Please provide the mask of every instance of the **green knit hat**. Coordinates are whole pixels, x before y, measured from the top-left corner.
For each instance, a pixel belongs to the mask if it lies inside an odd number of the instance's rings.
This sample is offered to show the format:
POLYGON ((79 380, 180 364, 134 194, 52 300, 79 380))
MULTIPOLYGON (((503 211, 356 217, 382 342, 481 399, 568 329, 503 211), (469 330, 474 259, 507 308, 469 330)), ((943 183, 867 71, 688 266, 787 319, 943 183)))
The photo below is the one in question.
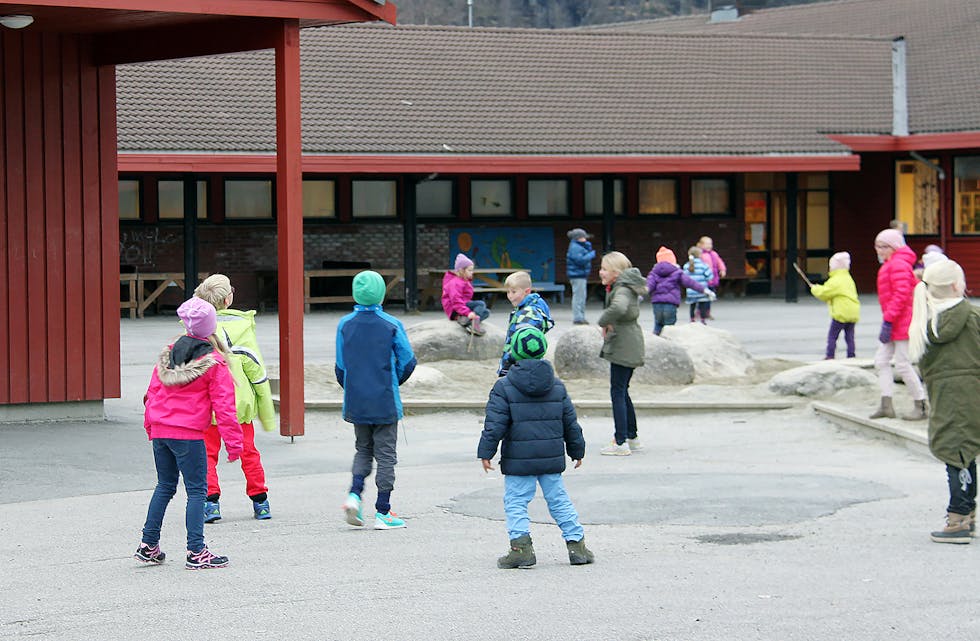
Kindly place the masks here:
POLYGON ((386 285, 384 280, 381 275, 376 272, 368 270, 360 272, 354 277, 352 286, 354 302, 367 306, 383 303, 386 291, 386 285))
POLYGON ((516 361, 528 359, 542 359, 545 355, 547 351, 547 341, 543 332, 535 327, 531 326, 526 326, 516 330, 512 336, 510 342, 510 348, 511 354, 516 361))

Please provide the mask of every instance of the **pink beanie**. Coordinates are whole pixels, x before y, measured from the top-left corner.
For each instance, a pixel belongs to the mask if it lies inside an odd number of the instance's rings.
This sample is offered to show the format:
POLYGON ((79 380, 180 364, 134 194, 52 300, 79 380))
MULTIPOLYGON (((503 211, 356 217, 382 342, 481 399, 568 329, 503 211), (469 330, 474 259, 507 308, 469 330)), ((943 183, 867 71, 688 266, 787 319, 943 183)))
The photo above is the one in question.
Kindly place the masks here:
POLYGON ((455 259, 454 266, 454 270, 459 270, 474 266, 474 262, 468 257, 462 253, 458 253, 455 259))
POLYGON ((851 264, 851 255, 847 252, 839 252, 832 255, 829 260, 829 270, 849 269, 851 264))
POLYGON ((893 229, 885 229, 876 235, 875 243, 883 244, 894 249, 896 249, 906 245, 906 243, 903 235, 900 231, 893 229))
POLYGON ((657 262, 666 262, 675 265, 677 265, 676 257, 672 250, 662 245, 656 253, 656 258, 657 262))
POLYGON ((206 338, 215 333, 217 327, 216 310, 212 304, 200 298, 192 297, 180 305, 177 310, 177 314, 185 326, 188 335, 200 338, 206 338))

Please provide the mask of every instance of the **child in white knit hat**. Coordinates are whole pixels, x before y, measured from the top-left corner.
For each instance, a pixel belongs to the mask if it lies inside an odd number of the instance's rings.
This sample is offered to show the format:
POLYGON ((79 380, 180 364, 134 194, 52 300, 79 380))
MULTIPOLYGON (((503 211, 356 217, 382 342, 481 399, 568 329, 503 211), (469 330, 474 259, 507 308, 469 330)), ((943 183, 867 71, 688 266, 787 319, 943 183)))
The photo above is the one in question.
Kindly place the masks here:
POLYGON ((843 330, 848 358, 855 358, 855 349, 854 332, 856 323, 859 319, 860 306, 855 283, 849 272, 851 258, 849 252, 837 252, 829 260, 829 272, 827 281, 821 285, 811 285, 811 294, 828 304, 831 319, 831 323, 827 338, 825 359, 834 359, 838 337, 843 330))

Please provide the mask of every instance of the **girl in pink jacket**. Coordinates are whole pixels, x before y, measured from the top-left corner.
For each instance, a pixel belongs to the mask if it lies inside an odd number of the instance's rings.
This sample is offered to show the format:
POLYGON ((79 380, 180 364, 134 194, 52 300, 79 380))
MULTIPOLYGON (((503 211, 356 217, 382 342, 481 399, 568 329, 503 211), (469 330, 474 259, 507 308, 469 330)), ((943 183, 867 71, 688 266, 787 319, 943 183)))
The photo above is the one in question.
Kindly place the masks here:
POLYGON ((480 322, 489 317, 490 313, 483 301, 472 300, 474 294, 472 283, 474 272, 474 262, 464 254, 458 253, 455 259, 453 270, 447 271, 443 279, 441 301, 444 310, 450 320, 455 320, 470 333, 479 336, 485 335, 485 331, 480 328, 480 322))
POLYGON ((893 404, 894 378, 890 364, 894 357, 895 369, 900 375, 914 402, 913 412, 902 416, 905 420, 924 420, 927 416, 925 405, 925 390, 909 359, 909 327, 912 315, 914 289, 917 283, 913 270, 917 257, 907 245, 901 231, 886 228, 877 235, 874 247, 880 263, 876 285, 883 320, 879 335, 880 344, 875 356, 875 365, 878 371, 881 399, 879 408, 869 417, 874 418, 892 418, 896 416, 893 404))
POLYGON ((214 415, 230 461, 238 460, 242 450, 242 431, 237 419, 233 378, 222 355, 226 348, 215 334, 217 324, 215 307, 200 298, 190 298, 178 308, 177 313, 186 328, 186 334, 163 350, 154 369, 145 399, 144 426, 152 445, 158 481, 149 505, 141 541, 134 555, 139 561, 160 564, 166 558, 159 545, 162 523, 168 504, 175 494, 179 476, 183 476, 187 500, 185 515, 187 538, 186 569, 218 568, 227 565, 229 558, 212 554, 204 543, 204 507, 207 490, 207 462, 204 435, 214 415))

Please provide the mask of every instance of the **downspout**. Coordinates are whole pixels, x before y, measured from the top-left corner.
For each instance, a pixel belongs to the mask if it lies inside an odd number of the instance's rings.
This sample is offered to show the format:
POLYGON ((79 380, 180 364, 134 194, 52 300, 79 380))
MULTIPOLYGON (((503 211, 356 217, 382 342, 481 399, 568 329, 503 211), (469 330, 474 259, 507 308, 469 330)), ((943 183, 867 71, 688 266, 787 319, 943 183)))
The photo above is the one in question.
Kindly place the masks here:
POLYGON ((906 44, 903 37, 897 37, 892 42, 892 69, 893 91, 893 113, 892 136, 909 136, 908 116, 907 76, 906 55, 906 44))

